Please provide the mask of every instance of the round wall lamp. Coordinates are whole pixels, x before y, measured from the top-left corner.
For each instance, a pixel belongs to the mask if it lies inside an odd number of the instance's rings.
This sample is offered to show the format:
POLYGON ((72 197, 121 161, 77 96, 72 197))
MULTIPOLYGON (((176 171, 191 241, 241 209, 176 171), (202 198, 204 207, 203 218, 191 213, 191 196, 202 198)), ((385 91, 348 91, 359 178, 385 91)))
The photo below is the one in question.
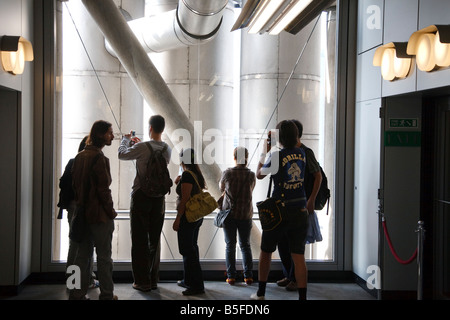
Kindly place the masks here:
POLYGON ((396 42, 392 42, 385 45, 379 47, 375 52, 373 61, 373 65, 381 67, 382 78, 388 81, 393 81, 399 79, 403 79, 407 77, 410 71, 411 67, 412 56, 407 54, 406 51, 407 43, 396 42))
POLYGON ((408 54, 416 56, 417 66, 421 71, 430 72, 442 68, 450 67, 450 25, 431 25, 412 34, 408 42, 407 51, 408 54))
POLYGON ((10 73, 14 75, 23 74, 25 66, 25 61, 33 61, 34 59, 33 49, 31 43, 23 37, 17 36, 3 36, 0 40, 0 58, 2 66, 5 71, 10 73))

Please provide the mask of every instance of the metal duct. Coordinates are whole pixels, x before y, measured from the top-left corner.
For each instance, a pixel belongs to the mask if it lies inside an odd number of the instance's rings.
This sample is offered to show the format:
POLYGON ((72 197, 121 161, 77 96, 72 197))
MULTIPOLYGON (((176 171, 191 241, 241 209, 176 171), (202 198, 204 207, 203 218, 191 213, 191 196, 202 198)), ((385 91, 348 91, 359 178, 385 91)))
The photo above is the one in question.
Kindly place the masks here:
MULTIPOLYGON (((161 52, 187 46, 196 45, 212 40, 215 36, 221 25, 223 14, 229 0, 216 0, 212 1, 196 0, 180 0, 177 9, 159 14, 130 21, 128 23, 133 32, 147 53, 154 52, 161 52)), ((117 56, 107 41, 106 48, 111 55, 117 56)))
MULTIPOLYGON (((96 23, 116 54, 119 60, 140 92, 155 112, 165 117, 167 125, 165 130, 170 138, 175 130, 181 128, 187 130, 191 136, 191 146, 195 146, 194 127, 163 79, 125 20, 113 0, 82 0, 84 5, 96 23)), ((203 165, 202 170, 208 185, 210 192, 218 199, 220 196, 218 185, 221 175, 221 171, 217 164, 215 163, 211 165, 203 165)), ((202 154, 206 146, 202 145, 202 154)))

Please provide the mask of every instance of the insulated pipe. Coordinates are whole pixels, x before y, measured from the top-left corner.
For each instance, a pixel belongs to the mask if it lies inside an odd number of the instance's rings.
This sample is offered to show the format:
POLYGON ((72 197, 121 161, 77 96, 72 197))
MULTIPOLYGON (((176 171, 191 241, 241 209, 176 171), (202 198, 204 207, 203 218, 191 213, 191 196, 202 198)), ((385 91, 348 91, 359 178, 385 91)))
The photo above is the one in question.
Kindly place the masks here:
MULTIPOLYGON (((211 1, 197 0, 180 0, 177 9, 159 14, 130 21, 128 23, 133 32, 147 53, 154 52, 160 52, 207 42, 214 38, 221 25, 223 14, 229 0, 215 0, 211 1)), ((106 42, 106 48, 111 55, 116 56, 114 51, 108 42, 106 42)))
MULTIPOLYGON (((172 137, 172 133, 177 129, 184 129, 188 131, 191 138, 190 145, 195 147, 195 141, 198 141, 194 135, 194 127, 177 101, 154 65, 125 20, 113 0, 82 0, 84 5, 96 23, 116 54, 119 60, 142 95, 156 113, 162 115, 166 120, 167 125, 165 130, 169 137, 172 137)), ((203 165, 202 170, 210 192, 217 200, 220 196, 218 185, 221 175, 221 171, 217 164, 214 163, 210 165, 203 165)), ((202 144, 202 155, 205 148, 202 144)))

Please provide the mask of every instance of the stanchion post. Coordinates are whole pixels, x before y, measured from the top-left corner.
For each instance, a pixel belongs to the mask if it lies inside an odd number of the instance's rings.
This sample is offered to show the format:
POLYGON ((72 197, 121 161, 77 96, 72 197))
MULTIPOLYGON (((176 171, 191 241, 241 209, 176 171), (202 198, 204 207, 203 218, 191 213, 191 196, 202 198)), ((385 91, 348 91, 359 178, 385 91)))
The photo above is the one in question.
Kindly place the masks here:
POLYGON ((418 221, 418 224, 416 232, 418 233, 417 255, 418 277, 417 299, 422 301, 423 297, 423 251, 424 235, 425 231, 424 226, 424 222, 422 221, 418 221))

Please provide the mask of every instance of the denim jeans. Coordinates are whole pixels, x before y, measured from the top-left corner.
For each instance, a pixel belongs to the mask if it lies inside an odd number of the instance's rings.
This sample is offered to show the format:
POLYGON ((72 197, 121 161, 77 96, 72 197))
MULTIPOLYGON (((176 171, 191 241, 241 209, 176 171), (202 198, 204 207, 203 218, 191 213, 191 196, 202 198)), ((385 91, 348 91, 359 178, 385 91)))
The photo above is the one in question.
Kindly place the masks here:
POLYGON ((177 233, 179 252, 183 257, 184 273, 184 282, 187 287, 194 290, 204 290, 204 285, 202 271, 200 261, 198 242, 199 229, 203 222, 203 218, 193 223, 189 223, 184 215, 181 217, 179 229, 177 233))
POLYGON ((97 260, 97 272, 100 288, 99 300, 109 300, 113 299, 114 284, 113 283, 113 261, 111 257, 112 255, 112 240, 114 228, 114 220, 110 220, 107 222, 91 224, 90 223, 87 237, 78 245, 78 250, 74 264, 80 268, 81 276, 81 289, 75 289, 71 291, 70 296, 73 299, 80 299, 86 295, 91 277, 91 260, 93 255, 94 245, 96 250, 97 260))
POLYGON ((253 260, 250 242, 251 229, 253 224, 252 220, 238 220, 229 217, 225 221, 223 230, 226 246, 226 258, 227 278, 236 278, 236 244, 237 232, 239 235, 239 245, 241 250, 244 275, 245 278, 252 278, 253 260))
POLYGON ((151 198, 145 196, 142 191, 138 190, 133 194, 131 201, 130 214, 130 220, 132 247, 131 251, 132 263, 132 267, 134 282, 139 285, 150 285, 155 286, 159 279, 160 247, 160 243, 161 233, 164 221, 165 213, 165 197, 151 198))

